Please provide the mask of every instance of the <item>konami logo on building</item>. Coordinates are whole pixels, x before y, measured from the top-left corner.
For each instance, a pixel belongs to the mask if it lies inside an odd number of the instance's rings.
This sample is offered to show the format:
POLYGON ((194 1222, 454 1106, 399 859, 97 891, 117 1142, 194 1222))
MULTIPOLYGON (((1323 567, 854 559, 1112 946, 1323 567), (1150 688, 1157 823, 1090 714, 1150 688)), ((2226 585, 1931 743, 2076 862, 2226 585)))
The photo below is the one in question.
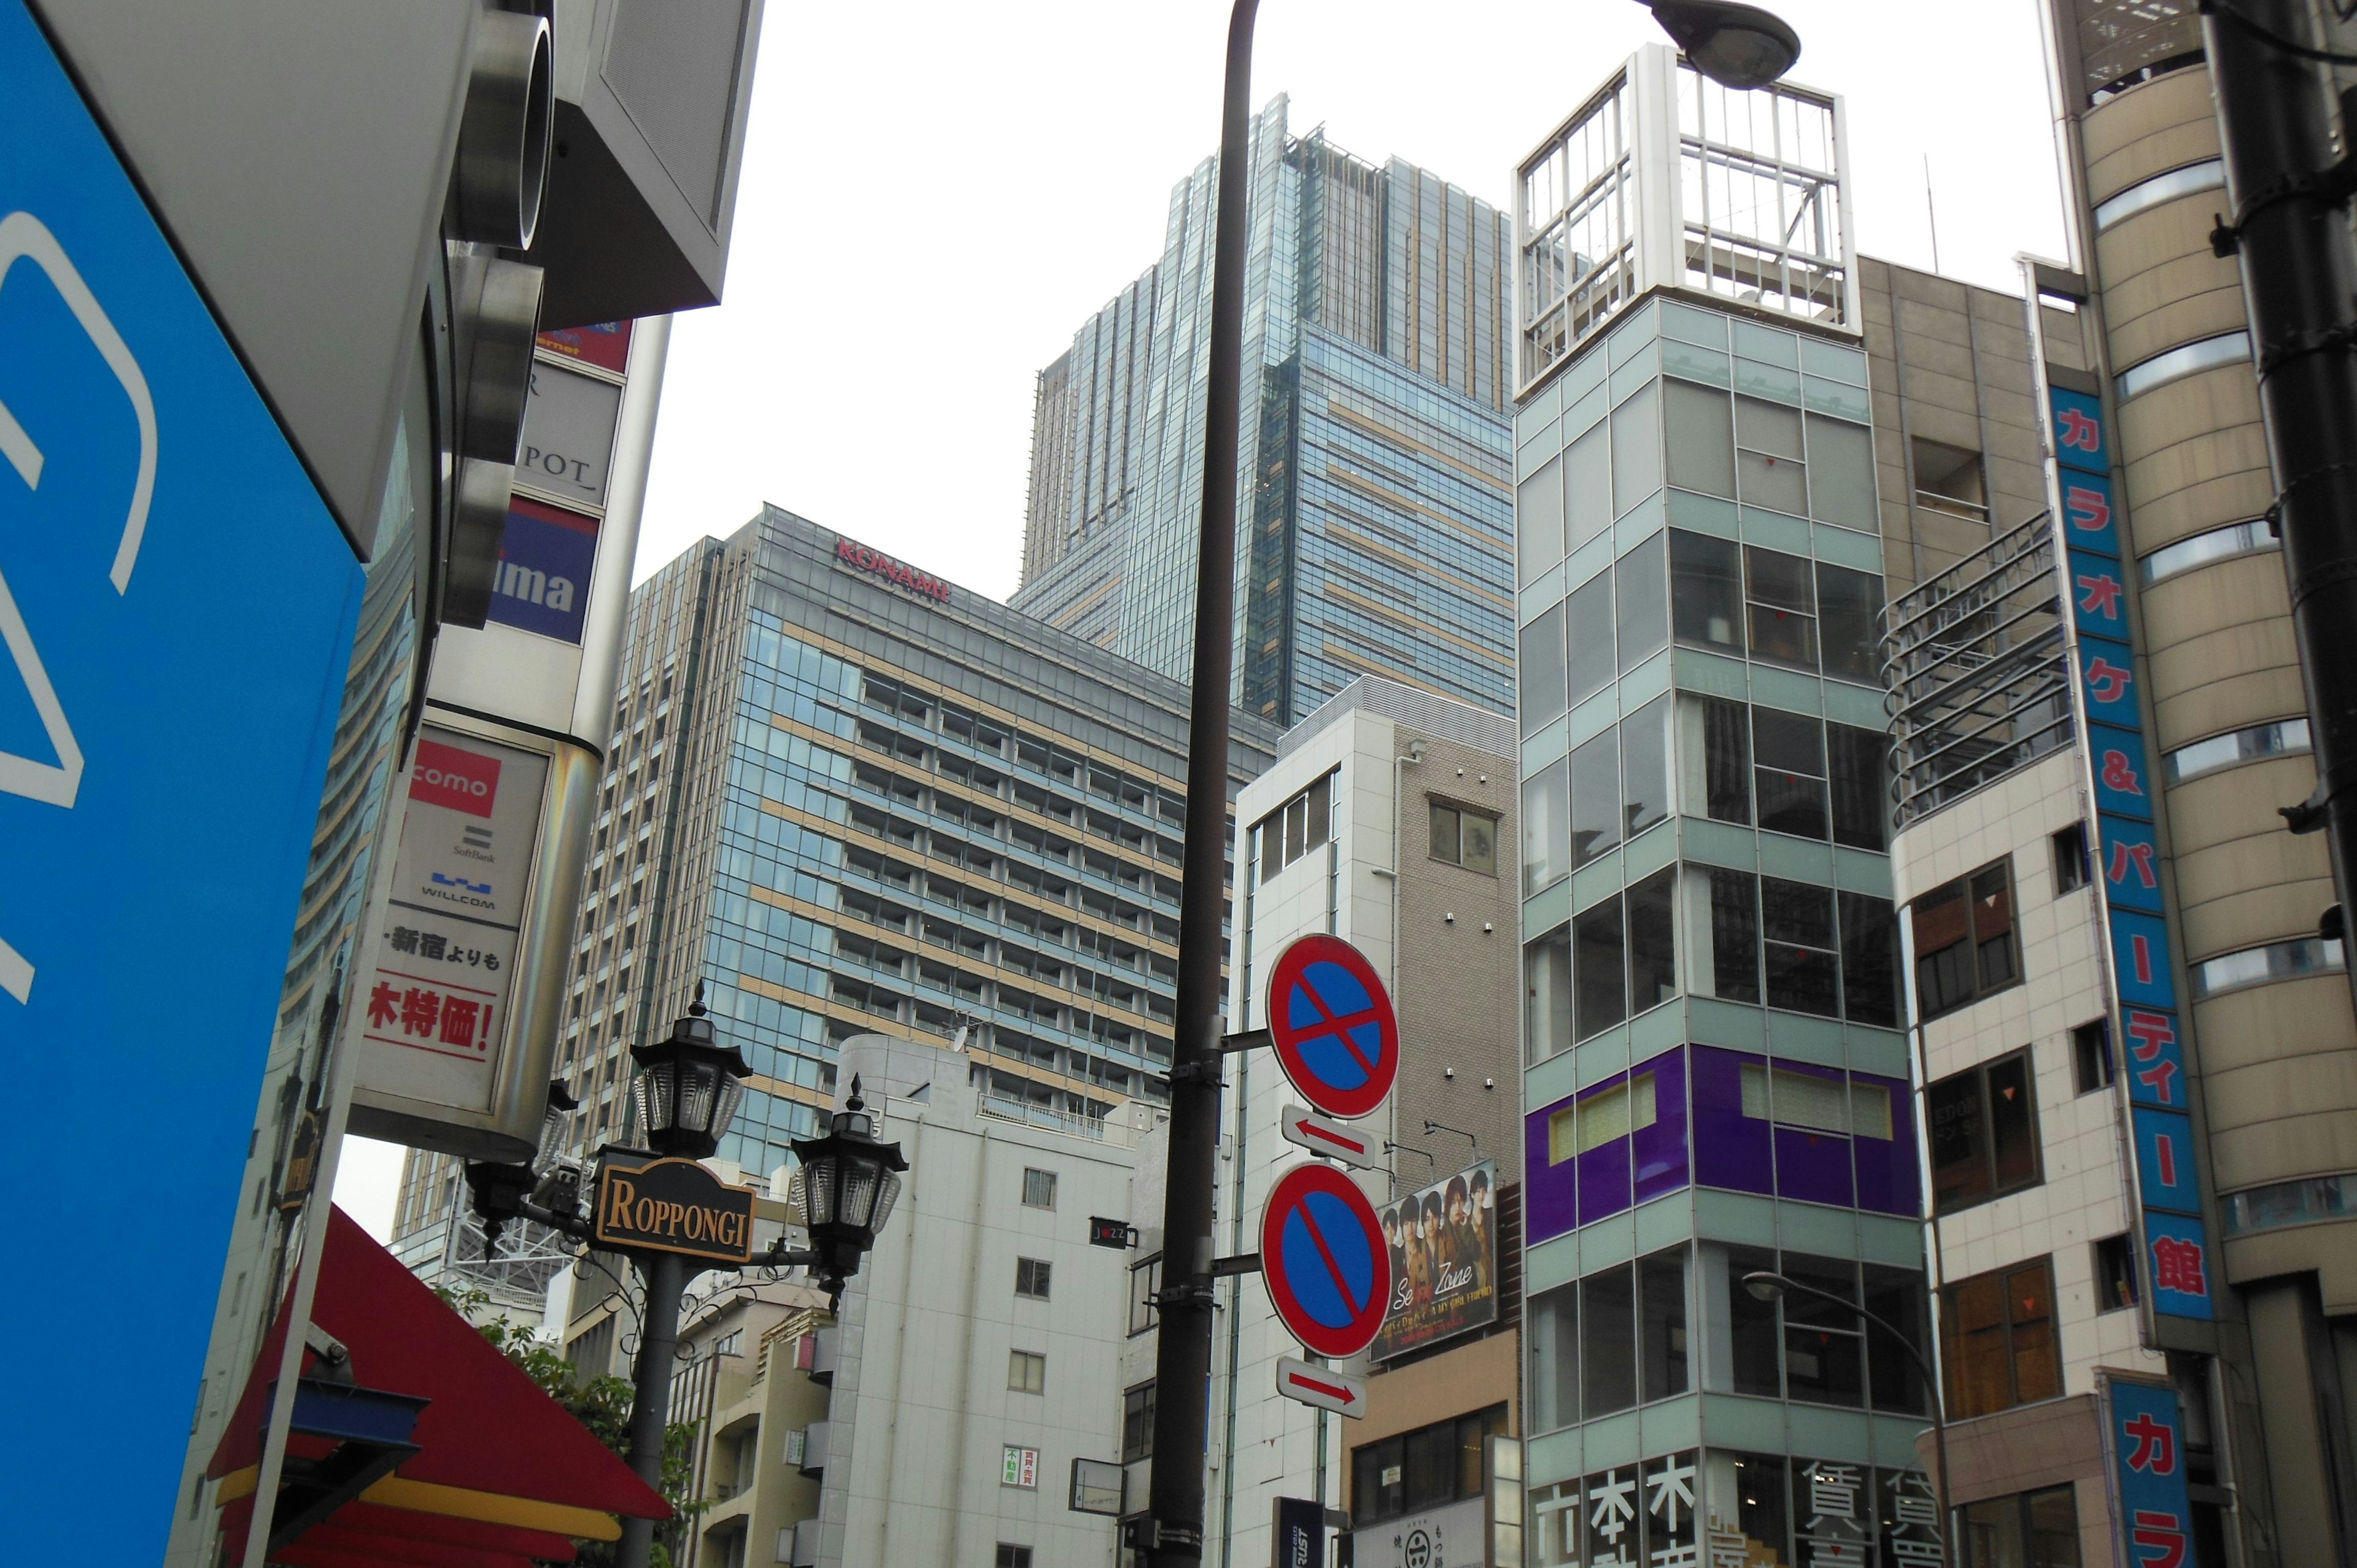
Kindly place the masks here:
POLYGON ((898 560, 849 539, 838 536, 837 561, 876 575, 907 591, 947 605, 951 599, 948 585, 898 560))

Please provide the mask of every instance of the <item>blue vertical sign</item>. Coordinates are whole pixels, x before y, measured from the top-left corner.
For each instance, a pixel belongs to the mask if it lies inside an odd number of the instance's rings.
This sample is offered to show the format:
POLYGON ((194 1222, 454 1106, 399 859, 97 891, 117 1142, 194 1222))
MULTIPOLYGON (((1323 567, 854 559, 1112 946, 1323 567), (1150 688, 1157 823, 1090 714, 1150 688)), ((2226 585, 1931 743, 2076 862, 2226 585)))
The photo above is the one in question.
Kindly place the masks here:
POLYGON ((2063 576, 2097 811, 2096 871, 2103 888, 2115 985, 2121 1005, 2145 1252, 2144 1280, 2156 1313, 2201 1319, 2212 1317, 2206 1233, 2200 1214, 2198 1165, 2190 1116, 2160 881, 2152 783, 2126 601, 2126 568, 2109 468, 2111 448, 2104 410, 2094 396, 2049 386, 2050 415, 2060 503, 2058 565, 2063 576))
MULTIPOLYGON (((0 0, 0 1047, 19 1114, 0 1151, 0 1187, 19 1197, 9 1240, 17 1256, 70 1267, 135 1247, 142 1263, 139 1355, 17 1357, 14 1420, 0 1437, 0 1474, 110 1477, 109 1556, 153 1563, 163 1551, 267 1058, 359 602, 361 573, 346 542, 23 0, 0 0)), ((56 1301, 21 1288, 0 1309, 0 1332, 19 1348, 55 1340, 56 1301)), ((32 1561, 65 1555, 88 1531, 29 1514, 16 1551, 32 1561)))
POLYGON ((2192 1562, 2192 1528, 2179 1402, 2173 1388, 2102 1375, 2105 1431, 2118 1506, 2115 1516, 2123 1547, 2121 1561, 2136 1568, 2182 1568, 2192 1562))

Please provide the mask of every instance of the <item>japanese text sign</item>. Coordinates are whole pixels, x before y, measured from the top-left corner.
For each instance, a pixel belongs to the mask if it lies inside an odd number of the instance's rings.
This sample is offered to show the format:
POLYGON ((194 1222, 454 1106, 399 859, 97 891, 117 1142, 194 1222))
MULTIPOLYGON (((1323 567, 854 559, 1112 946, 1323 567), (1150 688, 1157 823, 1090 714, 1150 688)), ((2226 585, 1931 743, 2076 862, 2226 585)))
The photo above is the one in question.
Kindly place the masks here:
POLYGON ((2121 1561, 2136 1568, 2183 1568, 2192 1561, 2192 1530, 2179 1406, 2172 1388, 2110 1376, 2103 1378, 2107 1445, 2112 1462, 2118 1506, 2115 1517, 2125 1542, 2121 1561))

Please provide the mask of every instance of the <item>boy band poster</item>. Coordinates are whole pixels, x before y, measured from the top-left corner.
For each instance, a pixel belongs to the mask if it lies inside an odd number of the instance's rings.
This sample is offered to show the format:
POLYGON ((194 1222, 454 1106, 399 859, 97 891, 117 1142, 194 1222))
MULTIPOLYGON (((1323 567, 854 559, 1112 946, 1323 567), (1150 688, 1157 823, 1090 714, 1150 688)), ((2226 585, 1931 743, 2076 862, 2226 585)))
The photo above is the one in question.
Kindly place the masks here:
POLYGON ((1484 1161, 1380 1208, 1379 1213, 1390 1252, 1393 1289, 1387 1314, 1368 1355, 1376 1362, 1494 1322, 1497 1315, 1495 1195, 1495 1161, 1484 1161))

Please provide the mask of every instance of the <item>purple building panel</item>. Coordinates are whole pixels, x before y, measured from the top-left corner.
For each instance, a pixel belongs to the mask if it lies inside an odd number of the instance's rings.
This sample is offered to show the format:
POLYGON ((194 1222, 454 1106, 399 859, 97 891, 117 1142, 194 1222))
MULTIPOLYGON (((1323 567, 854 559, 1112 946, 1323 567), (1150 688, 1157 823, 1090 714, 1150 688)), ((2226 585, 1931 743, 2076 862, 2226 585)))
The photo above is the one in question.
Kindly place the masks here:
POLYGON ((1693 1122, 1694 1179, 1695 1184, 1773 1196, 1774 1168, 1770 1123, 1763 1118, 1748 1117, 1743 1113, 1740 1072, 1745 1064, 1765 1066, 1765 1058, 1697 1044, 1690 1048, 1693 1078, 1693 1122))
MULTIPOLYGON (((1577 1155, 1578 1180, 1578 1220, 1583 1226, 1625 1210, 1632 1205, 1630 1136, 1623 1134, 1577 1155)), ((1620 1074, 1581 1091, 1575 1099, 1583 1103, 1617 1090, 1626 1095, 1628 1074, 1620 1074)))
POLYGON ((1635 1201, 1639 1203, 1689 1185, 1690 1176, 1684 1054, 1682 1047, 1641 1063, 1634 1070, 1637 1075, 1652 1074, 1654 1078, 1655 1120, 1651 1125, 1636 1129, 1632 1134, 1635 1201))
POLYGON ((1890 1097, 1893 1137, 1889 1140, 1861 1134, 1853 1141, 1858 1208, 1913 1219, 1921 1218, 1921 1195, 1913 1122, 1911 1090, 1907 1080, 1852 1073, 1853 1097, 1878 1089, 1890 1097))
POLYGON ((1533 1245, 1573 1230, 1577 1223, 1576 1163, 1550 1164, 1550 1123, 1553 1116, 1569 1108, 1573 1101, 1567 1097, 1525 1115, 1524 1219, 1526 1245, 1533 1245))

